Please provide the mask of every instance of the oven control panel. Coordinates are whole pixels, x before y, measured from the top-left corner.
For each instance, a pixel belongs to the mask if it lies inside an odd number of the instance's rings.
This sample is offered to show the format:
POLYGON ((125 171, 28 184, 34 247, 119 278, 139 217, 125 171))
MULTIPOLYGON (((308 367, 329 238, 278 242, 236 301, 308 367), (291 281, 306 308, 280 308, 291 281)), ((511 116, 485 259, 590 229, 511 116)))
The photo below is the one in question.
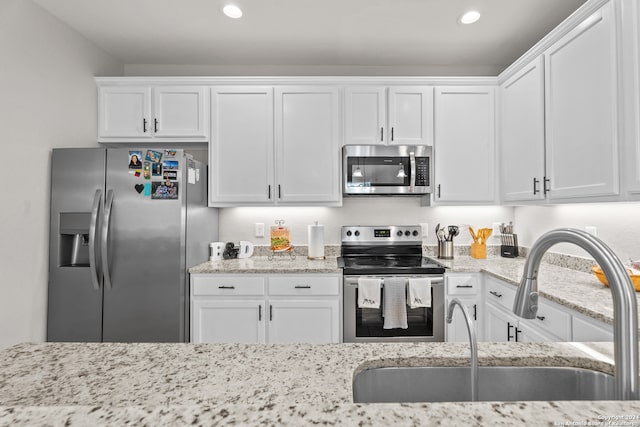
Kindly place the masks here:
POLYGON ((421 227, 418 225, 412 225, 408 226, 342 226, 341 238, 343 243, 372 243, 376 242, 389 243, 398 243, 402 242, 413 243, 418 243, 422 241, 421 227))

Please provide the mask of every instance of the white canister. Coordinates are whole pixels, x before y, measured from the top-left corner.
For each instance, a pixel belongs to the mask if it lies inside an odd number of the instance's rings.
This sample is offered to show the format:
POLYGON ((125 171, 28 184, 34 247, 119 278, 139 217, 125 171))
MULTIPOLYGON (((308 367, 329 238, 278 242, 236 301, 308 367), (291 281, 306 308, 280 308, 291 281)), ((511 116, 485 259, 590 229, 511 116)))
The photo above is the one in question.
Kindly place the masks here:
POLYGON ((324 250, 324 226, 318 224, 317 220, 314 225, 308 225, 308 259, 325 259, 324 250))
POLYGON ((223 254, 225 247, 225 243, 223 242, 211 242, 209 245, 210 251, 209 261, 223 260, 223 254))

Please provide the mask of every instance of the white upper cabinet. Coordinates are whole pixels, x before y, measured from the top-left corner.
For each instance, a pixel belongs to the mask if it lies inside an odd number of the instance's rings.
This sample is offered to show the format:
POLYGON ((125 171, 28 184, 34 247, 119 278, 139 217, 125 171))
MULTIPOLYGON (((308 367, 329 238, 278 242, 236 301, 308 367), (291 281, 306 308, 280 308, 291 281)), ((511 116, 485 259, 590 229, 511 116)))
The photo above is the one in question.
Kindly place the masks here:
POLYGON ((500 89, 500 113, 501 133, 499 141, 500 161, 500 185, 502 201, 509 202, 534 201, 544 199, 544 193, 542 185, 545 174, 544 158, 545 154, 544 99, 544 78, 543 57, 541 55, 524 67, 502 85, 500 89))
POLYGON ((132 86, 100 86, 99 91, 99 123, 98 138, 100 142, 123 142, 147 140, 162 142, 172 141, 197 142, 207 142, 209 132, 207 93, 203 86, 156 86, 137 85, 132 86))
POLYGON ((340 181, 340 139, 339 92, 337 88, 328 86, 301 87, 297 86, 268 87, 248 86, 239 87, 217 86, 212 88, 212 134, 209 153, 210 168, 209 205, 218 207, 233 206, 290 205, 302 205, 339 206, 341 202, 340 181))
POLYGON ((273 127, 274 113, 272 87, 250 86, 235 87, 231 86, 214 86, 211 91, 211 104, 212 134, 209 146, 209 204, 214 205, 223 203, 236 204, 247 202, 254 204, 274 204, 274 171, 273 127))
POLYGON ((151 104, 151 88, 147 86, 130 86, 126 87, 100 87, 99 92, 99 138, 151 138, 152 134, 150 130, 151 104))
POLYGON ((396 86, 392 87, 374 86, 352 86, 345 89, 345 144, 357 145, 362 144, 432 145, 433 140, 433 88, 426 86, 396 86))
POLYGON ((550 47, 544 54, 545 68, 546 176, 547 197, 552 200, 599 196, 612 196, 619 193, 619 157, 616 37, 616 22, 613 3, 609 2, 550 47))
POLYGON ((623 80, 628 87, 624 92, 624 105, 626 109, 625 120, 625 127, 626 141, 624 154, 626 183, 630 198, 634 200, 640 200, 640 6, 636 0, 624 0, 623 6, 628 13, 623 15, 624 36, 623 43, 624 53, 622 57, 624 68, 623 80))
POLYGON ((454 87, 437 87, 435 91, 435 138, 434 142, 435 202, 476 203, 493 202, 495 198, 495 133, 494 86, 456 86, 454 87))
POLYGON ((320 86, 308 87, 299 87, 276 87, 275 92, 275 130, 277 203, 297 204, 302 203, 338 204, 341 200, 340 173, 340 137, 339 92, 337 88, 320 86))

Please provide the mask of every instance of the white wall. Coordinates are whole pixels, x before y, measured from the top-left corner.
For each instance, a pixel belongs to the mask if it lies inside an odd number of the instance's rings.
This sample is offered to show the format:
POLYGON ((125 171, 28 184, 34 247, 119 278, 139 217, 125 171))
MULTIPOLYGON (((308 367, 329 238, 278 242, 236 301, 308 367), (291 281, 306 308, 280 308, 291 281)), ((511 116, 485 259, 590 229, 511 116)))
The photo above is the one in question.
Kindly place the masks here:
POLYGON ((22 341, 41 341, 45 339, 46 324, 50 151, 52 147, 96 146, 97 112, 97 100, 94 76, 123 75, 124 65, 97 48, 29 0, 0 0, 0 142, 2 150, 2 208, 0 212, 0 336, 0 349, 22 341))
POLYGON ((474 207, 421 207, 418 198, 410 197, 365 197, 361 198, 345 198, 342 208, 318 208, 314 207, 300 208, 273 207, 265 208, 221 208, 219 228, 221 241, 232 241, 247 240, 259 245, 269 245, 269 227, 274 225, 275 219, 284 219, 287 226, 291 227, 293 245, 307 245, 307 226, 317 220, 325 226, 325 244, 340 245, 340 227, 344 225, 414 225, 425 222, 429 224, 429 235, 425 243, 436 243, 434 231, 436 225, 465 225, 459 237, 454 240, 455 244, 470 244, 472 240, 468 231, 469 224, 475 228, 491 227, 493 222, 506 222, 515 220, 513 207, 490 206, 474 207), (265 238, 254 238, 254 224, 257 222, 265 224, 265 238))
MULTIPOLYGON (((515 223, 521 245, 530 247, 540 235, 547 231, 555 228, 568 227, 584 229, 585 226, 595 226, 597 230, 597 235, 624 261, 631 257, 635 260, 640 259, 640 203, 604 203, 600 204, 585 204, 563 205, 544 207, 515 207, 515 223)), ((561 244, 552 247, 550 251, 592 258, 586 252, 572 245, 561 244)))

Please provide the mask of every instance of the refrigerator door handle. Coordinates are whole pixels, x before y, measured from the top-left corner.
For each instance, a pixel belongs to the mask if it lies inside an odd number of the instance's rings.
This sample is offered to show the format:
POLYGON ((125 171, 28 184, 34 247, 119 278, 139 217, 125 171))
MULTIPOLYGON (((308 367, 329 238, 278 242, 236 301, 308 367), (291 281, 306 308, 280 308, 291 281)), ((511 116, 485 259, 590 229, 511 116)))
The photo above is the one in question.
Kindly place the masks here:
POLYGON ((95 290, 100 290, 100 280, 96 262, 97 228, 98 230, 98 216, 102 206, 102 190, 98 189, 95 193, 94 200, 92 206, 90 222, 89 235, 90 242, 89 249, 89 264, 92 284, 95 290))
POLYGON ((111 281, 108 248, 110 228, 110 219, 114 195, 112 190, 108 190, 107 192, 102 224, 101 241, 101 245, 102 267, 105 286, 106 288, 111 289, 112 285, 111 281))

